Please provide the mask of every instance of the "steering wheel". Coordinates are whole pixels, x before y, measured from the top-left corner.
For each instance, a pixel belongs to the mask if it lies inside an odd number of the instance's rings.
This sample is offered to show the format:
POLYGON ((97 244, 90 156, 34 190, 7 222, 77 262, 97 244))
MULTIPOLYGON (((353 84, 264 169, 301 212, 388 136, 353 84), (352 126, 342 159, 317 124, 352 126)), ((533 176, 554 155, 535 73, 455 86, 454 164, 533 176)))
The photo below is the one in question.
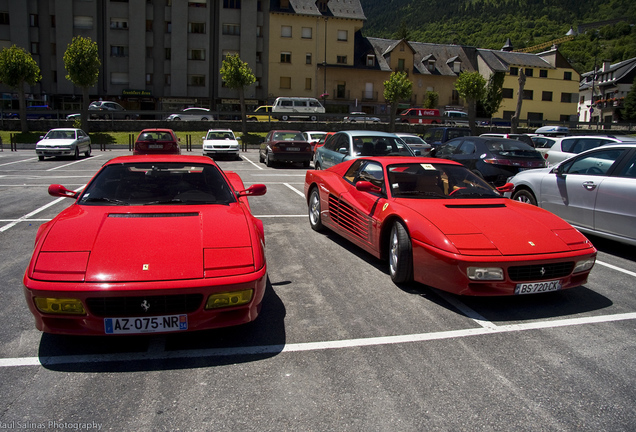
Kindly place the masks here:
POLYGON ((586 174, 591 174, 600 175, 604 174, 603 170, 597 167, 593 166, 589 168, 588 168, 586 172, 586 174))

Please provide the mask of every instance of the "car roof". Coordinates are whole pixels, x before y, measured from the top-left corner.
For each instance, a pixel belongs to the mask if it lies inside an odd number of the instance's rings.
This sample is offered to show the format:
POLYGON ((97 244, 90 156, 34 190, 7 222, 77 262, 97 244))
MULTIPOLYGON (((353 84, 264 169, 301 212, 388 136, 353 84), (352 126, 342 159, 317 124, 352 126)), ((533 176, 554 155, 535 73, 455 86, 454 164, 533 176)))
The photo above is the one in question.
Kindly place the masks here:
POLYGON ((393 133, 389 133, 385 132, 368 130, 347 130, 343 131, 336 132, 338 133, 343 133, 348 135, 352 137, 365 136, 371 136, 392 137, 396 137, 397 135, 393 133))
POLYGON ((297 133, 301 134, 303 132, 296 130, 272 130, 271 133, 282 133, 280 132, 289 133, 297 133))
POLYGON ((171 129, 163 128, 147 128, 149 129, 144 129, 139 133, 150 132, 169 132, 173 133, 175 132, 171 129))
POLYGON ((233 132, 232 130, 228 128, 229 129, 210 129, 209 128, 208 133, 211 132, 233 132))
POLYGON ((208 164, 217 165, 212 159, 207 156, 197 155, 179 155, 157 154, 155 155, 135 155, 119 156, 108 161, 103 165, 149 162, 170 162, 208 164))
POLYGON ((82 129, 76 128, 52 128, 54 129, 50 129, 49 132, 54 131, 78 131, 82 129))

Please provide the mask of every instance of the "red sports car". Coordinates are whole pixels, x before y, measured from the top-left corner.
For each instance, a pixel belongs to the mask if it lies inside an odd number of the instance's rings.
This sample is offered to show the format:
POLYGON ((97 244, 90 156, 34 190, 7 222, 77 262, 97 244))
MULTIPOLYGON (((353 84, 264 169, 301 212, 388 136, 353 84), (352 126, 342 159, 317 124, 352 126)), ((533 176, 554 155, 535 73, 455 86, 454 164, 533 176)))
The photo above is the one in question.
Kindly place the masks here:
POLYGON ((198 330, 235 325, 254 321, 260 310, 267 279, 263 224, 251 214, 247 197, 266 193, 265 185, 253 185, 246 189, 237 173, 222 171, 208 156, 120 156, 107 162, 81 192, 74 192, 59 185, 50 185, 49 192, 52 196, 73 198, 76 202, 39 228, 35 242, 35 249, 24 277, 24 293, 38 329, 50 333, 86 335, 157 333, 198 330))
POLYGON ((460 164, 446 160, 416 157, 370 157, 350 160, 323 171, 306 171, 305 187, 311 228, 318 231, 327 227, 379 258, 388 258, 391 278, 396 283, 415 281, 443 290, 463 295, 511 295, 554 291, 578 286, 585 283, 596 258, 596 249, 582 234, 560 218, 539 208, 501 197, 501 193, 460 164))
POLYGON ((134 144, 133 154, 137 155, 152 154, 180 154, 179 138, 177 138, 173 130, 169 129, 144 129, 139 134, 134 144))

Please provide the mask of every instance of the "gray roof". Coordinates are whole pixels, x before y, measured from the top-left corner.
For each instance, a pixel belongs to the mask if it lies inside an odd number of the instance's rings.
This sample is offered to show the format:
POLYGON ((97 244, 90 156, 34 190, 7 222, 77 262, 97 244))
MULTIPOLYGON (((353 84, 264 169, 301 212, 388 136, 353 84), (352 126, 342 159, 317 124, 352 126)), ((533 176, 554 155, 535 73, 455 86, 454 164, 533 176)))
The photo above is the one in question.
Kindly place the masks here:
POLYGON ((511 52, 483 49, 477 49, 478 54, 492 71, 508 71, 510 66, 539 68, 548 69, 555 69, 555 67, 553 66, 539 55, 530 53, 511 52))
MULTIPOLYGON (((630 75, 636 68, 636 58, 632 58, 627 60, 617 63, 610 65, 609 70, 604 71, 600 70, 596 71, 597 75, 609 72, 613 72, 614 78, 605 82, 604 84, 617 82, 630 75)), ((594 71, 589 71, 581 74, 581 82, 583 87, 585 82, 591 82, 594 71)))
POLYGON ((360 0, 330 0, 328 3, 328 11, 322 13, 316 5, 316 0, 289 0, 290 8, 280 8, 280 0, 270 0, 270 11, 314 16, 331 16, 341 18, 345 18, 366 20, 360 0))

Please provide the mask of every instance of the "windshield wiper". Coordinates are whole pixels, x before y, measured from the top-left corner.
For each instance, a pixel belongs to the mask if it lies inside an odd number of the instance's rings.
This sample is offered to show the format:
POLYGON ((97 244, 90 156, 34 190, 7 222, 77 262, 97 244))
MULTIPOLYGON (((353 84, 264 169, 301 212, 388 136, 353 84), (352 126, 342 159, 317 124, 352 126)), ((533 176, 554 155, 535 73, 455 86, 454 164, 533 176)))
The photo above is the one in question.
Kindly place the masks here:
POLYGON ((104 197, 89 197, 81 200, 82 203, 93 202, 105 202, 118 205, 131 205, 128 202, 112 198, 104 197))

